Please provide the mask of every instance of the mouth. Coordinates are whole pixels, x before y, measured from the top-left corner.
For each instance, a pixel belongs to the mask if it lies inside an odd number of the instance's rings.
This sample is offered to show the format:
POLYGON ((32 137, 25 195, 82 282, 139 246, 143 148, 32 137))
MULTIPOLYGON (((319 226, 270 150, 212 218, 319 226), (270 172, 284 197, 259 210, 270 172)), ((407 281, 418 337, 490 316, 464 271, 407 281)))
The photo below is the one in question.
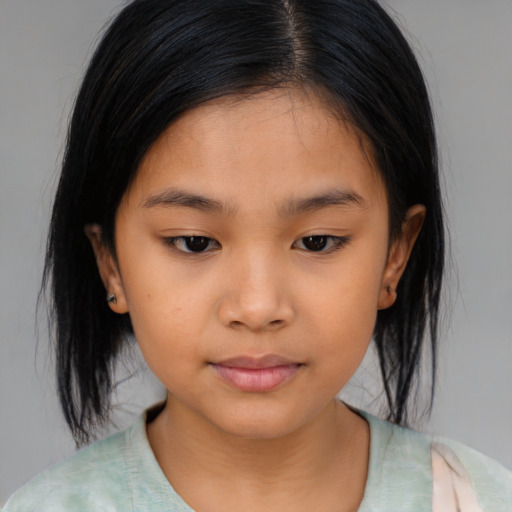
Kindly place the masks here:
POLYGON ((242 391, 255 393, 268 392, 287 382, 293 378, 304 364, 298 363, 282 357, 272 354, 261 357, 242 356, 228 359, 214 363, 210 363, 210 365, 220 378, 232 386, 242 391))

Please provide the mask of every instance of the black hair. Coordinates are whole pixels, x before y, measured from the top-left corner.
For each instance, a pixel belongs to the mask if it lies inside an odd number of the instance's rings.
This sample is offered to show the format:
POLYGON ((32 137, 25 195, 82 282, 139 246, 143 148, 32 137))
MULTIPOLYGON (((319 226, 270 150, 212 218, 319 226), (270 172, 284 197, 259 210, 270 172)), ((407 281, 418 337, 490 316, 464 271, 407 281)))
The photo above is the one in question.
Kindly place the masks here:
POLYGON ((438 313, 444 258, 444 231, 438 172, 437 150, 431 109, 423 76, 409 45, 394 21, 375 0, 136 0, 125 6, 107 29, 89 65, 74 106, 49 235, 43 284, 51 293, 50 309, 54 324, 59 397, 65 417, 78 445, 88 441, 95 428, 109 417, 114 363, 133 332, 128 315, 117 315, 109 309, 92 250, 84 232, 84 226, 95 222, 101 226, 103 242, 114 251, 115 212, 145 153, 164 130, 183 113, 207 101, 224 96, 250 93, 281 87, 296 86, 311 89, 330 106, 331 110, 361 131, 369 140, 388 192, 391 238, 398 235, 408 207, 418 203, 426 206, 427 216, 397 291, 398 297, 393 307, 378 312, 374 335, 391 422, 407 424, 408 401, 418 376, 425 340, 430 340, 432 391, 435 378, 438 313))

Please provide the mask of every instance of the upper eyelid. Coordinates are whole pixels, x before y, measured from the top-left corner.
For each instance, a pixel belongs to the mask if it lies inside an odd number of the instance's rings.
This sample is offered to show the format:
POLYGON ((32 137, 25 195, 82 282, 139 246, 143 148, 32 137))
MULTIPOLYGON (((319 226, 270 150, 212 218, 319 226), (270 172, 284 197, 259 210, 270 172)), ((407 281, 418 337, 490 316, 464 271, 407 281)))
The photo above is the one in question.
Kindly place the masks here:
MULTIPOLYGON (((315 237, 324 237, 332 240, 335 242, 334 245, 336 247, 340 247, 350 242, 352 237, 348 236, 340 236, 324 234, 320 234, 322 235, 308 235, 301 237, 294 242, 295 246, 296 242, 300 241, 306 238, 315 237)), ((317 252, 329 252, 327 251, 316 251, 317 252)), ((311 252, 315 252, 315 251, 311 251, 311 252)))
POLYGON ((195 237, 208 239, 211 242, 215 242, 218 246, 222 245, 215 239, 211 237, 207 237, 202 235, 182 235, 178 236, 168 237, 164 238, 165 243, 172 246, 177 250, 184 253, 195 254, 202 254, 208 251, 193 251, 181 249, 177 247, 175 242, 179 240, 183 241, 188 238, 192 238, 195 237))
MULTIPOLYGON (((349 236, 333 235, 326 233, 316 233, 304 235, 297 238, 295 242, 306 238, 313 237, 324 237, 332 239, 349 239, 349 236)), ((199 234, 189 234, 185 235, 181 235, 166 237, 164 237, 165 240, 170 241, 179 239, 183 239, 197 237, 206 238, 210 240, 214 241, 220 244, 218 240, 212 237, 199 234)))
MULTIPOLYGON (((325 237, 338 243, 334 245, 342 245, 350 242, 351 238, 350 236, 343 236, 331 235, 324 233, 320 234, 313 234, 302 236, 298 238, 293 242, 292 247, 298 242, 307 238, 312 237, 325 237)), ((182 235, 170 237, 166 237, 165 241, 170 244, 175 245, 174 242, 177 240, 184 240, 188 238, 199 237, 207 239, 211 242, 213 242, 222 248, 222 244, 214 238, 205 236, 203 235, 191 234, 189 235, 182 235)), ((185 252, 194 252, 192 251, 182 251, 185 252)))

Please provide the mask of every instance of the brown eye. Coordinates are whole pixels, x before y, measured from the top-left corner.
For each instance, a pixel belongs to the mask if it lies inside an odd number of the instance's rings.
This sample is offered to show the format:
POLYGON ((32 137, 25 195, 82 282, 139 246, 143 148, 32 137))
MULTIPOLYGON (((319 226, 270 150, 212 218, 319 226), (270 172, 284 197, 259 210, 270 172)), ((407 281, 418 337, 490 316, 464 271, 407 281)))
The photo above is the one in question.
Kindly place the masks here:
POLYGON ((325 236, 310 236, 302 238, 302 243, 307 250, 314 251, 321 251, 325 249, 327 245, 329 237, 325 236))
POLYGON ((186 253, 201 253, 211 249, 215 249, 219 248, 219 243, 212 238, 200 236, 181 236, 179 237, 174 237, 164 240, 167 244, 180 251, 186 253))
POLYGON ((348 236, 340 237, 328 235, 311 235, 313 236, 304 237, 298 240, 294 244, 295 248, 308 252, 316 252, 326 254, 332 253, 343 247, 350 242, 351 238, 348 236))
POLYGON ((206 237, 184 237, 185 246, 189 251, 194 252, 201 252, 207 249, 210 242, 210 239, 206 237))

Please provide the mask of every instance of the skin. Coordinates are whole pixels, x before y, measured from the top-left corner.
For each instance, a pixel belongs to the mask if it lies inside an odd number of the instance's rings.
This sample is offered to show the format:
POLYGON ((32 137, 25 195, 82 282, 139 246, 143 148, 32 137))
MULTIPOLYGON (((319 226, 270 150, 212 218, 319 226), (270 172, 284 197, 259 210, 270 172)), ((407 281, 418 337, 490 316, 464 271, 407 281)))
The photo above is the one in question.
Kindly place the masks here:
POLYGON ((372 158, 371 146, 353 127, 336 119, 315 95, 301 90, 280 89, 244 98, 223 98, 191 110, 166 130, 148 152, 119 207, 116 219, 117 262, 102 243, 99 226, 86 226, 107 292, 116 294, 117 302, 109 305, 117 313, 129 312, 140 348, 150 367, 169 392, 165 408, 148 427, 148 438, 161 468, 178 493, 197 511, 215 511, 245 510, 356 511, 363 497, 368 468, 369 430, 365 420, 334 398, 357 369, 369 345, 378 310, 393 305, 396 288, 425 215, 424 206, 416 205, 409 209, 400 238, 390 243, 386 189, 372 158), (271 390, 259 392, 241 390, 221 377, 213 364, 238 356, 258 357, 274 354, 298 365, 291 376, 271 390), (196 203, 175 204, 176 191, 200 195, 223 204, 224 211, 205 210, 196 203), (212 238, 204 253, 189 253, 183 239, 169 238, 191 236, 212 238), (304 244, 305 237, 330 235, 325 250, 315 251, 304 244), (323 203, 302 211, 292 208, 305 198, 327 196, 323 203), (343 192, 342 202, 332 200, 334 190, 343 192))

